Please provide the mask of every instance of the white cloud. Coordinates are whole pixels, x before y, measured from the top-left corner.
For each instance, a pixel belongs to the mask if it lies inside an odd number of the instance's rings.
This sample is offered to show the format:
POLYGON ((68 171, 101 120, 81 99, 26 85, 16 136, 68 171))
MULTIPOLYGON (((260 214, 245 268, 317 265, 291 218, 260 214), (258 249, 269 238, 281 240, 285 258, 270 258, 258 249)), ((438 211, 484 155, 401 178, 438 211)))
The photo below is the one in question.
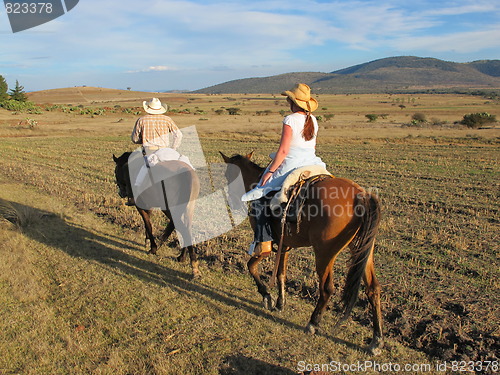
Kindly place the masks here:
POLYGON ((404 51, 419 50, 426 50, 432 52, 455 52, 459 53, 476 52, 485 49, 489 49, 500 48, 500 27, 483 30, 457 33, 435 36, 421 36, 401 39, 397 39, 391 42, 393 46, 404 51))
POLYGON ((138 70, 134 70, 126 71, 126 73, 136 73, 153 72, 172 71, 178 70, 179 69, 167 66, 150 66, 150 67, 143 69, 138 70))
POLYGON ((498 12, 498 5, 493 2, 487 3, 479 3, 475 1, 469 4, 457 5, 449 7, 445 7, 436 9, 425 10, 421 13, 425 15, 438 16, 451 16, 468 14, 475 13, 481 13, 498 12))

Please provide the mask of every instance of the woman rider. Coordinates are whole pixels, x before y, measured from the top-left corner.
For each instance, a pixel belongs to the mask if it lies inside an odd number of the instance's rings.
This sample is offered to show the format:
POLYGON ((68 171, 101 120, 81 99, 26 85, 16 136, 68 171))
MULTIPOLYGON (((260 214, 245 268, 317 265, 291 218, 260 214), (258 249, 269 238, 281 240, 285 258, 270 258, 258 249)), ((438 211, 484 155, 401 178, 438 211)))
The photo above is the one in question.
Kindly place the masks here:
POLYGON ((326 167, 320 158, 316 156, 315 151, 318 126, 316 118, 312 114, 318 107, 318 101, 311 97, 310 87, 300 82, 291 91, 283 91, 282 95, 286 96, 292 113, 284 118, 280 144, 276 153, 270 154, 273 160, 264 172, 258 185, 243 196, 241 201, 251 201, 250 214, 255 219, 254 240, 251 245, 249 253, 256 255, 270 253, 272 249, 272 235, 270 222, 271 213, 268 207, 268 202, 273 193, 280 189, 287 176, 297 168, 309 165, 319 165, 326 167))

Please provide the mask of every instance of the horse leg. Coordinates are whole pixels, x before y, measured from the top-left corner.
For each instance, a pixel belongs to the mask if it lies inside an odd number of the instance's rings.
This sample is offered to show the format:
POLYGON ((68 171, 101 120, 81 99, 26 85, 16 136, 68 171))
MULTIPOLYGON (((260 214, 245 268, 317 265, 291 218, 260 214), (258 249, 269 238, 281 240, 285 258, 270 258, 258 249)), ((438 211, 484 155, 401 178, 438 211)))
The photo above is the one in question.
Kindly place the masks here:
POLYGON ((185 247, 181 249, 181 253, 180 254, 177 258, 177 261, 180 262, 185 262, 187 259, 188 253, 188 249, 185 247))
POLYGON ((188 254, 190 258, 190 262, 192 269, 194 278, 198 278, 201 277, 201 273, 199 270, 199 263, 197 255, 195 250, 193 246, 190 245, 181 249, 181 252, 177 259, 180 263, 186 261, 188 254))
POLYGON ((333 268, 337 255, 347 246, 347 242, 342 245, 337 244, 339 243, 333 244, 322 243, 324 244, 314 246, 315 256, 316 270, 319 280, 319 291, 320 295, 318 301, 305 330, 309 333, 315 334, 321 320, 324 311, 330 298, 334 294, 333 273, 333 268))
MULTIPOLYGON (((186 260, 186 254, 189 254, 191 267, 193 272, 193 278, 197 278, 201 277, 201 273, 199 269, 199 263, 197 255, 195 249, 192 244, 193 242, 191 228, 191 223, 190 219, 185 218, 184 221, 178 221, 176 228, 182 239, 184 247, 181 249, 181 253, 177 259, 180 263, 186 260)), ((170 222, 173 223, 173 221, 170 222)))
POLYGON ((158 247, 162 246, 165 241, 167 240, 174 230, 175 228, 175 226, 171 220, 166 227, 164 231, 160 237, 158 247))
POLYGON ((371 307, 373 323, 373 337, 368 350, 375 355, 382 353, 380 349, 383 345, 382 326, 382 318, 380 298, 381 288, 375 274, 373 255, 373 247, 367 263, 363 279, 366 286, 366 294, 370 303, 371 307))
POLYGON ((315 334, 321 320, 324 311, 331 296, 334 292, 333 277, 333 273, 332 271, 335 258, 334 258, 327 262, 316 261, 316 267, 319 278, 319 289, 320 295, 316 307, 312 314, 309 322, 306 327, 306 332, 313 334, 315 334))
POLYGON ((289 252, 287 247, 281 255, 279 262, 277 279, 279 292, 277 300, 275 310, 282 311, 286 301, 285 296, 285 292, 286 274, 288 258, 289 252))
MULTIPOLYGON (((187 250, 189 254, 191 267, 192 267, 193 274, 193 278, 199 278, 201 277, 201 273, 198 268, 199 264, 198 258, 195 249, 192 245, 191 245, 187 247, 187 250)), ((186 249, 185 247, 182 252, 185 253, 186 249)))
POLYGON ((145 210, 136 206, 137 209, 143 220, 145 226, 146 238, 146 247, 148 239, 150 242, 150 246, 149 253, 152 254, 156 254, 157 252, 157 246, 154 238, 152 226, 150 218, 150 215, 151 211, 149 210, 145 210))
POLYGON ((263 299, 263 304, 266 309, 273 310, 273 303, 272 298, 270 294, 266 285, 262 282, 259 271, 258 265, 262 260, 271 254, 267 252, 265 253, 261 253, 258 255, 251 257, 247 264, 248 269, 254 280, 258 288, 258 292, 262 295, 263 299))

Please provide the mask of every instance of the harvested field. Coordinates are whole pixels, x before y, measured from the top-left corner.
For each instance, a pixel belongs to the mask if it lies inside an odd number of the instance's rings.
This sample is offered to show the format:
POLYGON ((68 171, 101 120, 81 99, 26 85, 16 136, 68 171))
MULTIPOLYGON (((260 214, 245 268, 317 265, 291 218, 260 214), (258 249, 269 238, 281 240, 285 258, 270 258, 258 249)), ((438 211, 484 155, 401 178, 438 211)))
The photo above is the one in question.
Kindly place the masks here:
MULTIPOLYGON (((31 96, 36 102, 62 105, 38 114, 13 113, 0 109, 0 203, 18 213, 0 221, 0 328, 4 334, 0 344, 0 373, 167 374, 251 374, 295 374, 313 370, 314 364, 325 364, 321 370, 338 374, 331 365, 375 361, 380 364, 419 365, 419 372, 434 374, 461 372, 452 365, 469 366, 470 373, 493 373, 498 370, 499 336, 499 144, 500 130, 493 125, 485 129, 469 129, 457 124, 465 113, 488 112, 500 116, 500 103, 470 96, 440 95, 399 96, 377 95, 320 95, 320 140, 317 151, 333 174, 379 190, 384 212, 374 260, 383 288, 383 309, 386 343, 382 355, 373 359, 363 350, 372 333, 367 300, 362 294, 351 318, 339 332, 331 332, 337 318, 347 256, 340 256, 336 264, 335 294, 316 337, 302 333, 315 305, 317 282, 311 248, 294 249, 290 257, 287 288, 290 297, 284 313, 266 311, 246 269, 246 248, 252 234, 246 221, 225 234, 198 245, 203 279, 191 281, 189 265, 175 262, 179 249, 172 244, 163 246, 156 257, 144 252, 142 222, 134 209, 125 206, 116 193, 112 155, 134 149, 128 138, 142 102, 150 93, 96 91, 64 102, 65 91, 31 96), (415 111, 440 121, 407 127, 415 111), (364 115, 378 113, 378 119, 370 124, 364 115), (104 112, 82 113, 88 108, 105 108, 104 112), (27 127, 26 119, 36 119, 36 126, 27 127)), ((172 118, 182 127, 195 125, 208 163, 221 163, 219 151, 229 154, 255 152, 255 161, 264 165, 279 139, 283 98, 265 94, 215 96, 187 94, 165 94, 162 98, 170 105, 172 118), (228 107, 239 107, 241 115, 227 115, 228 107)), ((161 215, 154 215, 157 232, 164 223, 161 215)), ((272 261, 265 262, 265 277, 271 276, 272 261)), ((391 373, 368 368, 367 373, 391 373)))

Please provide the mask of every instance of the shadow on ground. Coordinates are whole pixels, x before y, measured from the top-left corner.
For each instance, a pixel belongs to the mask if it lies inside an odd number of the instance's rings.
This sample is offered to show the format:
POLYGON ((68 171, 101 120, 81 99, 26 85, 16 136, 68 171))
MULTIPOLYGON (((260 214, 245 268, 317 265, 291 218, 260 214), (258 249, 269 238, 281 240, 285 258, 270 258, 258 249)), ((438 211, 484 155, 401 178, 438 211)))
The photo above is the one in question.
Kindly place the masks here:
MULTIPOLYGON (((17 209, 21 211, 30 211, 40 219, 22 229, 24 234, 39 242, 61 250, 73 257, 91 260, 98 262, 114 273, 131 275, 149 283, 170 287, 180 293, 187 294, 200 300, 209 305, 216 305, 215 301, 240 309, 252 315, 263 317, 275 322, 297 330, 303 331, 304 327, 289 321, 263 309, 257 301, 238 296, 217 288, 202 284, 192 280, 191 267, 186 263, 186 272, 175 270, 150 260, 143 259, 133 254, 145 252, 138 243, 106 233, 98 228, 88 229, 71 218, 63 218, 54 213, 23 205, 13 202, 9 202, 17 209)), ((335 342, 356 350, 364 350, 359 346, 323 333, 317 333, 335 342)))
POLYGON ((297 372, 275 365, 270 364, 261 360, 240 355, 234 355, 225 359, 224 362, 219 371, 219 375, 259 375, 263 374, 284 375, 296 375, 297 372))

